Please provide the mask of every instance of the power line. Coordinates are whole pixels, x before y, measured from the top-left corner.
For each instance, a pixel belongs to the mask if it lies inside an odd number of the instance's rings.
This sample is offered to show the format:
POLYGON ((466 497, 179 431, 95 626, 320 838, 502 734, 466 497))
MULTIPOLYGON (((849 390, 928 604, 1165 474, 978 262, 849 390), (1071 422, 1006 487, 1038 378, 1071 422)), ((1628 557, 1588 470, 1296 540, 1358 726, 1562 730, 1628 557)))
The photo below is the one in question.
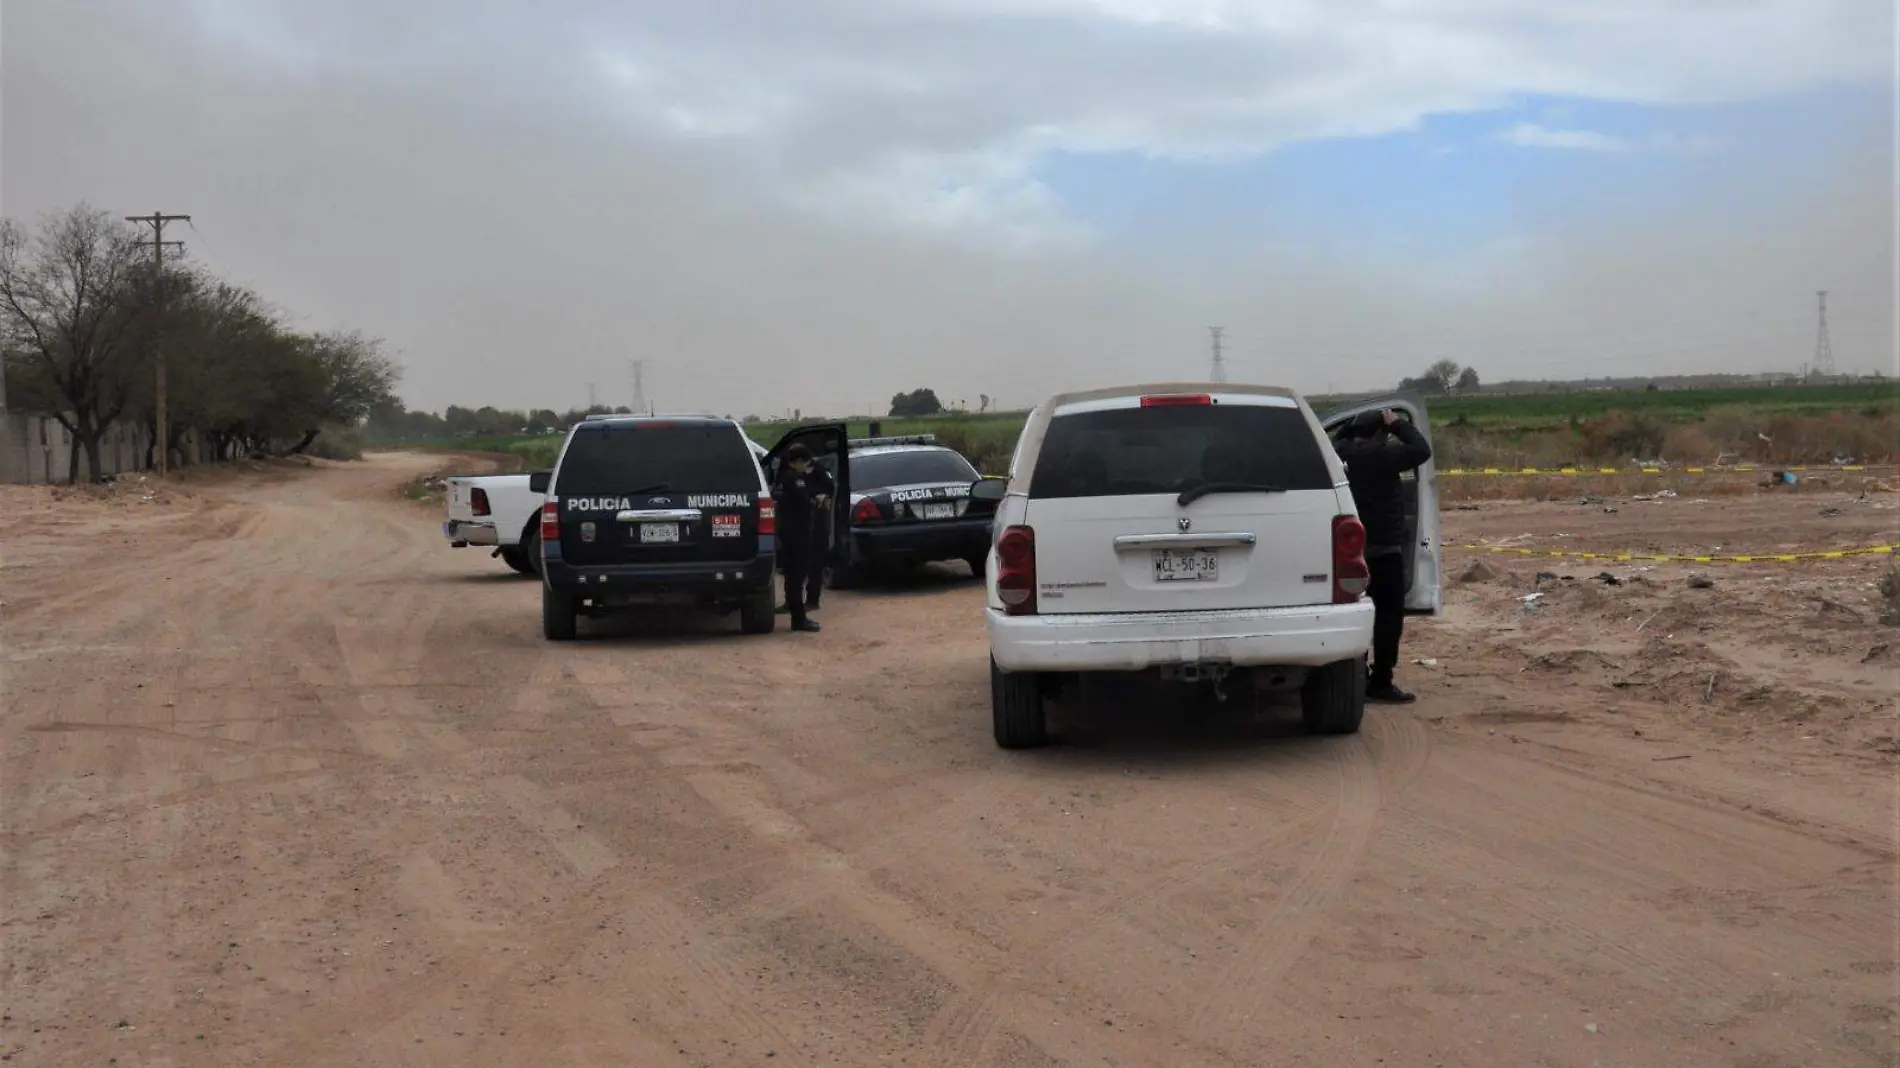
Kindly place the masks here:
POLYGON ((1208 328, 1211 337, 1212 351, 1212 359, 1210 381, 1223 384, 1227 380, 1223 348, 1223 339, 1224 327, 1213 326, 1208 328))
MULTIPOLYGON (((154 429, 157 475, 163 479, 168 473, 169 443, 167 366, 163 343, 154 342, 155 378, 155 425, 154 429)), ((153 251, 154 283, 153 299, 155 308, 162 310, 163 282, 163 252, 166 247, 183 248, 183 241, 165 241, 163 235, 165 226, 172 221, 183 221, 190 225, 190 215, 155 212, 149 216, 126 217, 126 221, 151 226, 154 235, 149 243, 153 251)))
POLYGON ((644 413, 651 414, 644 386, 644 372, 646 363, 645 359, 631 359, 628 363, 632 379, 633 398, 632 409, 635 413, 644 413))
POLYGON ((1836 373, 1832 355, 1827 316, 1827 301, 1828 291, 1820 289, 1817 293, 1818 299, 1818 331, 1812 373, 1817 376, 1831 376, 1836 373))

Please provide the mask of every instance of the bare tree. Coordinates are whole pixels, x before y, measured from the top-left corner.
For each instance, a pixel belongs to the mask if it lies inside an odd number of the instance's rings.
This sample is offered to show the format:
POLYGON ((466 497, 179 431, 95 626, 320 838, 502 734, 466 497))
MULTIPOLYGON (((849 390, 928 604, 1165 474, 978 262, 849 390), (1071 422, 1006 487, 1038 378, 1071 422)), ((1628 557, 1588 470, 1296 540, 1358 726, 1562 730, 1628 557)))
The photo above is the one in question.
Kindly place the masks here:
POLYGON ((316 389, 304 394, 302 438, 287 451, 295 455, 308 448, 325 426, 353 425, 364 420, 375 406, 392 398, 401 370, 382 350, 381 342, 354 332, 314 334, 300 340, 316 376, 316 389))
POLYGON ((1427 368, 1425 377, 1434 384, 1436 392, 1447 394, 1451 393, 1457 385, 1462 368, 1458 363, 1449 359, 1440 359, 1427 368))
POLYGON ((0 221, 0 345, 11 355, 19 402, 55 417, 73 437, 68 478, 77 482, 82 449, 93 481, 104 480, 99 452, 102 437, 128 405, 127 374, 137 362, 131 343, 135 327, 150 305, 141 283, 142 259, 135 235, 116 217, 83 204, 42 219, 36 234, 10 220, 0 221))

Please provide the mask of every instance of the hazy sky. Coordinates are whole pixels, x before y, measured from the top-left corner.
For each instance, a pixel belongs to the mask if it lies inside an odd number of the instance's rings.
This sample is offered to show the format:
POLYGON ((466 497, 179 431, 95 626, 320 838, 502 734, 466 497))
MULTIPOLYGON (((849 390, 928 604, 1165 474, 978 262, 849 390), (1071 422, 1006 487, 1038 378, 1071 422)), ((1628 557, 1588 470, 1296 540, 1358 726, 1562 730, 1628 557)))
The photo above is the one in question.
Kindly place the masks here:
POLYGON ((361 327, 399 352, 411 405, 581 405, 593 381, 604 404, 630 400, 629 359, 645 359, 648 393, 663 410, 861 412, 910 387, 1022 405, 1058 389, 1207 374, 1210 324, 1226 327, 1232 376, 1314 390, 1379 388, 1444 356, 1476 365, 1486 378, 1797 368, 1814 352, 1815 289, 1830 289, 1834 352, 1844 370, 1894 367, 1894 14, 1884 0, 546 0, 6 0, 0 11, 0 211, 23 218, 82 199, 118 212, 190 212, 189 251, 291 311, 305 328, 361 327))

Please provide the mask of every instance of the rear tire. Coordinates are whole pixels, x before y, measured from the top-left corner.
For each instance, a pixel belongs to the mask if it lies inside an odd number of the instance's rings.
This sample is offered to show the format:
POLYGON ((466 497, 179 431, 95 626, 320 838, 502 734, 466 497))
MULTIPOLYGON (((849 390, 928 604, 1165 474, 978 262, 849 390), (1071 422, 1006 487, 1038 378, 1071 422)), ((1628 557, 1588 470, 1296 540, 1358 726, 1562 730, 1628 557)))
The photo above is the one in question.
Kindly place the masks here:
POLYGON ((1363 658, 1354 658, 1311 670, 1302 687, 1301 702, 1303 722, 1310 733, 1325 735, 1344 735, 1358 733, 1362 724, 1366 705, 1367 665, 1363 658))
POLYGON ((504 563, 512 570, 521 575, 534 575, 535 571, 531 563, 531 559, 521 547, 508 547, 502 549, 499 554, 504 563))
POLYGON ((542 569, 543 557, 542 542, 539 529, 532 526, 529 531, 522 540, 522 551, 527 563, 528 573, 540 576, 542 569))
POLYGON ((578 601, 572 595, 554 590, 544 583, 542 589, 542 618, 544 638, 550 641, 574 641, 578 633, 578 601))
POLYGON ((1046 708, 1042 678, 1034 673, 1004 673, 992 658, 991 671, 994 739, 998 746, 1005 749, 1036 748, 1048 743, 1046 708))
POLYGON ((740 609, 742 632, 748 635, 770 635, 775 630, 777 617, 774 587, 768 584, 743 602, 740 609))

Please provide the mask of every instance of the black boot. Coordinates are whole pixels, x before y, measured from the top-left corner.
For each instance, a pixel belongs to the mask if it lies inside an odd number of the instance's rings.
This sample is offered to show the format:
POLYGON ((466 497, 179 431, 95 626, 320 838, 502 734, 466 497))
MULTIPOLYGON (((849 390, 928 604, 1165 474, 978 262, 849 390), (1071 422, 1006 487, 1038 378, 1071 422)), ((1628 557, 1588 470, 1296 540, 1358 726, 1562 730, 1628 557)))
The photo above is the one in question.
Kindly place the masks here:
POLYGON ((1385 704, 1408 704, 1416 701, 1415 695, 1398 687, 1388 679, 1384 681, 1369 683, 1366 696, 1369 701, 1385 704))

